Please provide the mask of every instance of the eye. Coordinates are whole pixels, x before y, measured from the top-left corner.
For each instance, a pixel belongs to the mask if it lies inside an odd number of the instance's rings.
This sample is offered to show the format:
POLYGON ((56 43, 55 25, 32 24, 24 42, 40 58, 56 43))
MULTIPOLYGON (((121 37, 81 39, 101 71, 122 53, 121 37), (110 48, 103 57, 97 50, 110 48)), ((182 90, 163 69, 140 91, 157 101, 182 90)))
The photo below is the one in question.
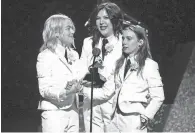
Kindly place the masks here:
POLYGON ((96 20, 99 20, 100 18, 101 17, 96 17, 96 20))
POLYGON ((74 32, 75 30, 76 29, 72 26, 68 26, 64 29, 68 31, 70 31, 72 29, 74 32))
POLYGON ((66 30, 70 30, 72 28, 69 26, 64 29, 66 30))
POLYGON ((122 36, 122 40, 126 39, 124 38, 126 37, 122 36))
POLYGON ((132 37, 127 37, 127 40, 130 40, 128 41, 132 40, 132 37))
POLYGON ((102 17, 105 19, 109 19, 109 17, 107 16, 102 17))

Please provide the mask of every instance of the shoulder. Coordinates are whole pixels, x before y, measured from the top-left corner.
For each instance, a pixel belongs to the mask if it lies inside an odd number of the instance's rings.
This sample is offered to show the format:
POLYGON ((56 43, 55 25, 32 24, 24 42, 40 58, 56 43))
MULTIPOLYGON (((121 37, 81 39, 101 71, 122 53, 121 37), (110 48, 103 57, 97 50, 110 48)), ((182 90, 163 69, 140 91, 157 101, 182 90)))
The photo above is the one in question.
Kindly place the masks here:
POLYGON ((147 58, 145 62, 145 68, 150 69, 158 69, 158 63, 155 61, 149 58, 147 58))
POLYGON ((87 49, 91 47, 92 49, 92 37, 88 37, 84 39, 83 44, 83 48, 87 49))
POLYGON ((92 36, 84 38, 84 42, 92 42, 92 36))
POLYGON ((37 61, 40 62, 46 62, 47 60, 47 62, 51 61, 55 58, 54 53, 53 54, 50 50, 46 49, 45 50, 39 53, 37 57, 37 61))
POLYGON ((155 61, 149 58, 147 58, 145 62, 145 65, 143 70, 143 74, 147 77, 160 77, 159 68, 158 63, 155 61))

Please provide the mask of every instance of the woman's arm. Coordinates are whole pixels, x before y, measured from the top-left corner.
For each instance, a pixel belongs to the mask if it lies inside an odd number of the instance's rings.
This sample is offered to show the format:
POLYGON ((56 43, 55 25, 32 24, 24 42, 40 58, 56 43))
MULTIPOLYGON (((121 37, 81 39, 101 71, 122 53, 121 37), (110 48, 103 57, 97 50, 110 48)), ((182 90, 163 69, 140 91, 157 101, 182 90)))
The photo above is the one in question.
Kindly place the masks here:
POLYGON ((161 77, 159 71, 158 64, 152 60, 149 60, 146 64, 144 69, 146 78, 149 88, 149 92, 151 100, 145 110, 144 115, 150 119, 153 119, 154 116, 157 112, 161 106, 165 98, 164 95, 163 85, 161 77))
POLYGON ((37 70, 37 75, 39 87, 39 91, 41 96, 46 99, 50 100, 54 100, 58 102, 59 102, 64 99, 69 95, 73 93, 75 88, 73 86, 73 88, 67 85, 68 81, 70 81, 68 78, 67 80, 59 76, 52 76, 52 62, 53 64, 55 59, 56 61, 55 55, 54 57, 53 53, 41 53, 38 55, 37 62, 37 66, 36 64, 37 70), (63 98, 62 96, 63 94, 63 98), (67 87, 69 88, 66 88, 67 87))

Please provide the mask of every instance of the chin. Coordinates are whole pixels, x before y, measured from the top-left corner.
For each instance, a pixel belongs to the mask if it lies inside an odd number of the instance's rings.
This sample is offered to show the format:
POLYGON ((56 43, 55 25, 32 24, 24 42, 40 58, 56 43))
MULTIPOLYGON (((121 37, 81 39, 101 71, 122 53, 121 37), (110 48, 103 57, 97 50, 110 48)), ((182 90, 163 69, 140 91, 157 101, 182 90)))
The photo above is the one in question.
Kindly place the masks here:
POLYGON ((129 51, 125 50, 123 50, 123 53, 127 55, 131 54, 130 53, 129 51))
POLYGON ((108 36, 106 31, 100 31, 101 35, 105 37, 107 37, 108 36))

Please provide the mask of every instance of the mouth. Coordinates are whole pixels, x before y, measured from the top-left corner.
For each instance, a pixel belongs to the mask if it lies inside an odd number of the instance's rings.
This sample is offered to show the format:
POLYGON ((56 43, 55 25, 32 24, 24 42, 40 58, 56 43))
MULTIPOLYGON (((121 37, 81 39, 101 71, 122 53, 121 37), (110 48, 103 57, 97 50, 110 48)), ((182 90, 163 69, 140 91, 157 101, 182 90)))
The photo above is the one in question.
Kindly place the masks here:
POLYGON ((100 26, 100 30, 106 30, 107 28, 107 26, 100 26))
POLYGON ((129 46, 123 45, 122 46, 123 48, 127 48, 129 46))
POLYGON ((73 39, 74 39, 74 36, 68 36, 73 39))
POLYGON ((122 50, 123 49, 124 50, 128 48, 129 47, 123 46, 122 50))

